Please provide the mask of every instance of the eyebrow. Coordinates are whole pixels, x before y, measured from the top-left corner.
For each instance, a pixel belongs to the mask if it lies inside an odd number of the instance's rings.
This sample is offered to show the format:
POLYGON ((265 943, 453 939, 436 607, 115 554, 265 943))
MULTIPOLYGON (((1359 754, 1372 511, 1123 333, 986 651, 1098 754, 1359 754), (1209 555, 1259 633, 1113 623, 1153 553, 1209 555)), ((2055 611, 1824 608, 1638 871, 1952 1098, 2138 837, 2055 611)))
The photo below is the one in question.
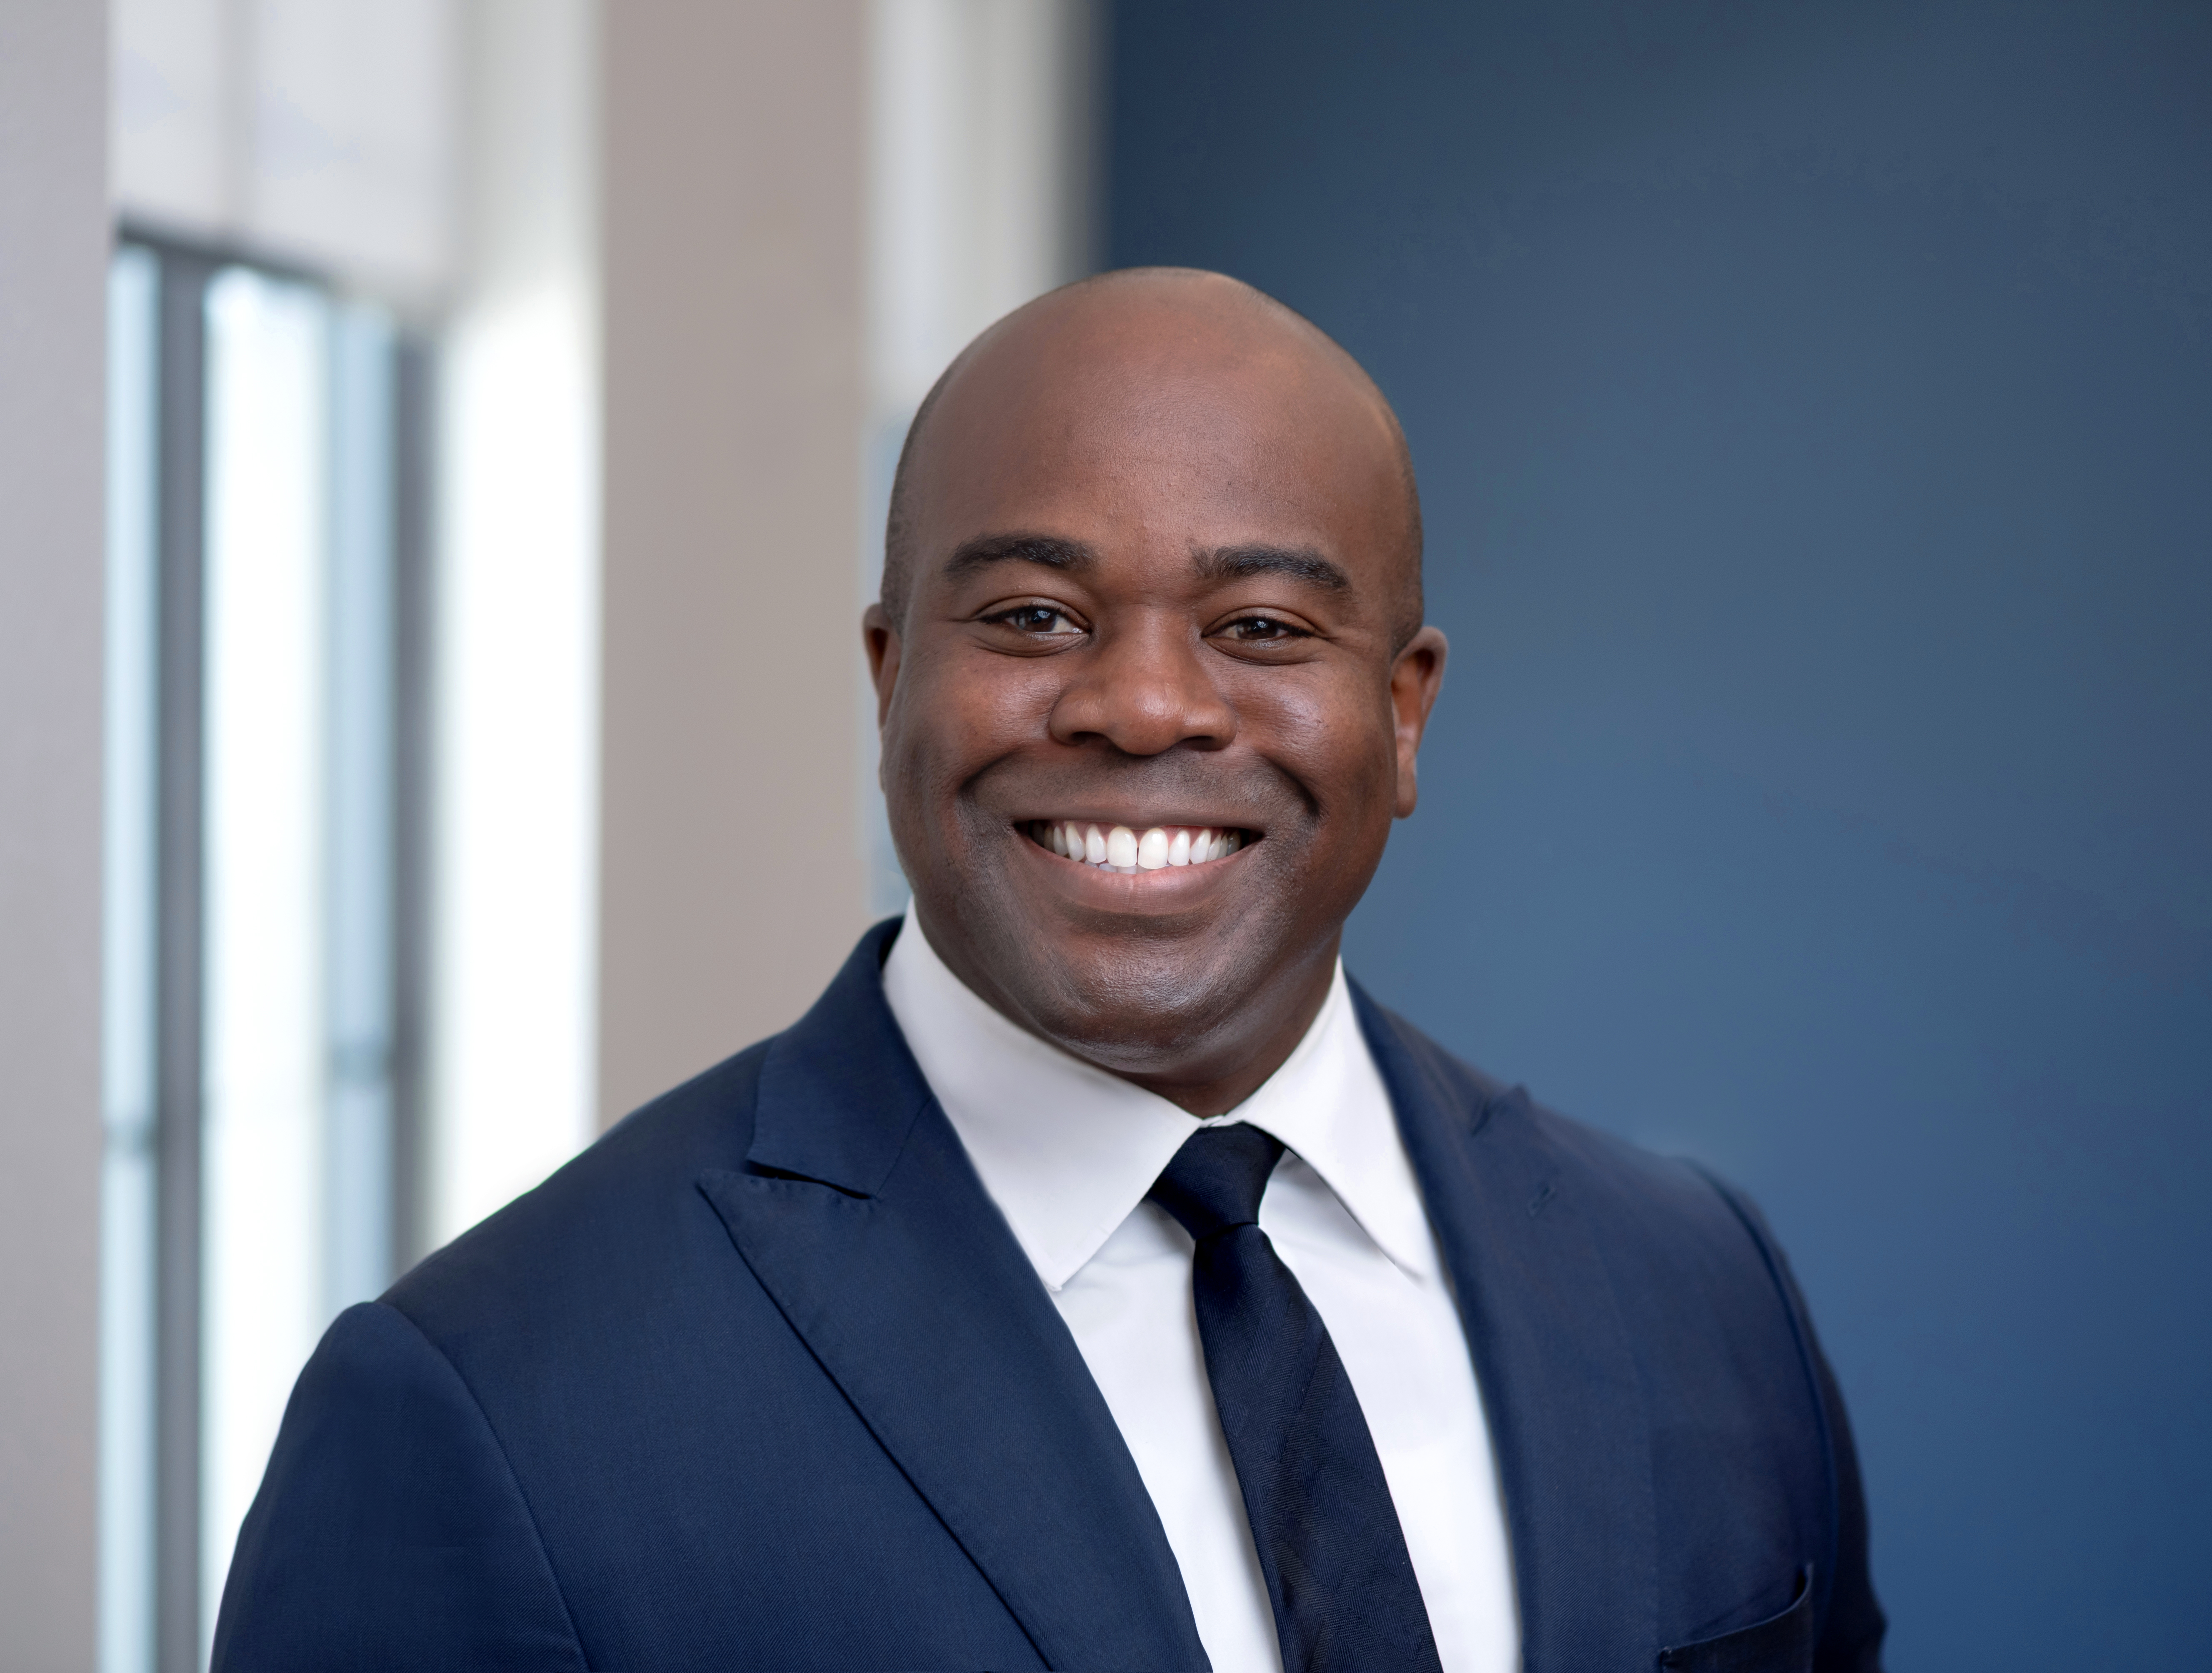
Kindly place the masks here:
POLYGON ((946 561, 942 573, 946 580, 956 580, 996 564, 1012 561, 1027 562, 1064 572, 1079 572, 1096 563, 1097 553, 1085 543, 1054 537, 1022 534, 1003 534, 976 536, 960 545, 946 561))
MULTIPOLYGON (((1213 583, 1268 574, 1283 575, 1327 591, 1347 591, 1351 579, 1343 567, 1311 549, 1287 549, 1256 544, 1219 548, 1194 555, 1192 571, 1198 579, 1213 583)), ((1065 573, 1079 573, 1096 565, 1098 554, 1086 543, 1053 536, 1015 533, 979 536, 962 543, 946 561, 942 573, 947 580, 957 580, 1001 562, 1028 562, 1065 573)))
POLYGON ((1341 567, 1311 549, 1290 549, 1261 545, 1220 548, 1195 556, 1193 571, 1201 579, 1216 581, 1240 579, 1266 574, 1283 575, 1331 592, 1348 591, 1351 579, 1341 567))

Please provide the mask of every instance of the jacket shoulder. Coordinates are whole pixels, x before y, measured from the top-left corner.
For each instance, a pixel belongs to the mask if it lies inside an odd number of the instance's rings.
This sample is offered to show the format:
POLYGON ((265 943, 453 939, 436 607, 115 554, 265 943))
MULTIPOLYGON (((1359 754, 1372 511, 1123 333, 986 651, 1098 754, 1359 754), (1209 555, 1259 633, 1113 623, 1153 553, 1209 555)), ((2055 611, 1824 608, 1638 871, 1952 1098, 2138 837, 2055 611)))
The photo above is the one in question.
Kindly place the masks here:
POLYGON ((1605 1290, 1657 1385, 1683 1386, 1679 1373, 1697 1360, 1766 1366, 1765 1382, 1798 1419, 1814 1415, 1802 1397, 1810 1391, 1813 1368, 1804 1311, 1771 1234, 1748 1197, 1688 1160, 1662 1155, 1539 1103, 1520 1085, 1509 1086, 1460 1059, 1402 1020, 1376 1007, 1375 1037, 1410 1098, 1443 1113, 1447 1138, 1416 1145, 1432 1159, 1423 1177, 1434 1188, 1468 1194, 1477 1223, 1499 1228, 1501 1215, 1535 1233, 1541 1226, 1574 1233, 1570 1240, 1508 1239, 1513 1246, 1587 1249, 1605 1274, 1605 1290))
POLYGON ((436 1339, 443 1328, 467 1324, 481 1313, 507 1314, 538 1296, 574 1301, 619 1287, 623 1278, 668 1258, 673 1224, 697 1217, 694 1181, 704 1170, 739 1168, 750 1147, 760 1072, 772 1040, 734 1055, 631 1112, 541 1183, 422 1260, 388 1289, 382 1300, 436 1339))
POLYGON ((378 1303, 353 1306, 333 1324, 300 1378, 258 1494, 242 1526, 223 1593, 211 1657, 218 1673, 313 1666, 337 1669, 444 1665, 486 1669, 581 1669, 585 1660, 529 1508, 495 1436, 455 1368, 399 1313, 378 1303))
POLYGON ((1660 1155, 1535 1100, 1523 1085, 1507 1082, 1454 1054, 1402 1017, 1370 1001, 1370 1034, 1463 1131, 1486 1150, 1511 1149, 1524 1165, 1546 1176, 1553 1193, 1568 1190, 1619 1208, 1636 1204, 1655 1229, 1671 1219, 1718 1231, 1741 1244, 1747 1229, 1748 1201, 1691 1161, 1660 1155))

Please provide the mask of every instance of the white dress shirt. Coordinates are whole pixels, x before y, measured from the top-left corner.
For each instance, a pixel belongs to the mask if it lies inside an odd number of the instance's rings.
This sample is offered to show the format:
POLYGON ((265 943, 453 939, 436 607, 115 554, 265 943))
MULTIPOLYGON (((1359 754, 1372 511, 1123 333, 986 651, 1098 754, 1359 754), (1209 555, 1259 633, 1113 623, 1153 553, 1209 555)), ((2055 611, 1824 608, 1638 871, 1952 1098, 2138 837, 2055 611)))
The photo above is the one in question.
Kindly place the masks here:
POLYGON ((1192 1240, 1145 1194, 1197 1125, 1249 1121, 1287 1147, 1262 1199, 1259 1223, 1322 1315, 1368 1421, 1446 1673, 1509 1673, 1519 1664, 1519 1629, 1504 1518, 1481 1402, 1448 1279, 1384 1087, 1358 1024, 1340 962, 1322 1010, 1286 1062, 1237 1110, 1202 1124, 1170 1101, 1079 1060, 1018 1027, 967 988, 938 957, 910 912, 884 967, 884 995, 921 1070, 988 1190, 1063 1315, 1149 1490, 1186 1585, 1200 1636, 1217 1673, 1281 1673, 1272 1611, 1204 1365, 1191 1294, 1192 1240))

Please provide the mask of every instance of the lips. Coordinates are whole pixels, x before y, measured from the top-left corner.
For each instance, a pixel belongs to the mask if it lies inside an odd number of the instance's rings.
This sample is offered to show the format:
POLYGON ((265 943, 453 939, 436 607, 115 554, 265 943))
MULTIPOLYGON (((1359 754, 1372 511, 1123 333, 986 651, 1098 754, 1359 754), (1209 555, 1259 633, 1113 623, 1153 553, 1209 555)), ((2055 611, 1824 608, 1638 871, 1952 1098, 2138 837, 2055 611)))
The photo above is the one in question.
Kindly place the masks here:
POLYGON ((1241 829, 1206 826, 1156 825, 1140 830, 1126 824, 1106 825, 1070 819, 1027 821, 1021 827, 1032 842, 1062 858, 1097 869, 1127 874, 1212 864, 1237 852, 1251 836, 1241 829))

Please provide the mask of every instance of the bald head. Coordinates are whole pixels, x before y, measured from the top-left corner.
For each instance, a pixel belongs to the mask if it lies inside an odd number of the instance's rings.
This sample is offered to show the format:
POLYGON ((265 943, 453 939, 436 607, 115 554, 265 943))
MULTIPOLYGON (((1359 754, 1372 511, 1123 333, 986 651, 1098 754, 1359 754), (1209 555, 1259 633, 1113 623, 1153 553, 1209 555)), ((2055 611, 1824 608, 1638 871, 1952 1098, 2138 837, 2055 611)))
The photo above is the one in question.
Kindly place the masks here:
MULTIPOLYGON (((1218 406, 1223 425, 1275 420, 1315 433, 1331 461, 1334 492, 1374 502, 1367 519, 1394 574, 1393 641, 1402 646, 1422 621, 1421 518, 1411 459, 1395 413, 1359 364, 1311 322, 1255 288, 1225 276, 1187 269, 1146 268, 1102 274, 1042 296, 989 327, 958 355, 924 399, 905 439, 894 481, 886 530, 881 605, 893 625, 905 621, 927 505, 942 498, 946 472, 988 472, 1008 465, 1006 453, 1074 448, 1085 462, 1110 471, 1143 469, 1141 448, 1125 459, 1112 457, 1116 427, 1133 436, 1167 411, 1205 420, 1204 407, 1218 406)), ((1164 463, 1170 469, 1198 466, 1188 456, 1164 463)))

